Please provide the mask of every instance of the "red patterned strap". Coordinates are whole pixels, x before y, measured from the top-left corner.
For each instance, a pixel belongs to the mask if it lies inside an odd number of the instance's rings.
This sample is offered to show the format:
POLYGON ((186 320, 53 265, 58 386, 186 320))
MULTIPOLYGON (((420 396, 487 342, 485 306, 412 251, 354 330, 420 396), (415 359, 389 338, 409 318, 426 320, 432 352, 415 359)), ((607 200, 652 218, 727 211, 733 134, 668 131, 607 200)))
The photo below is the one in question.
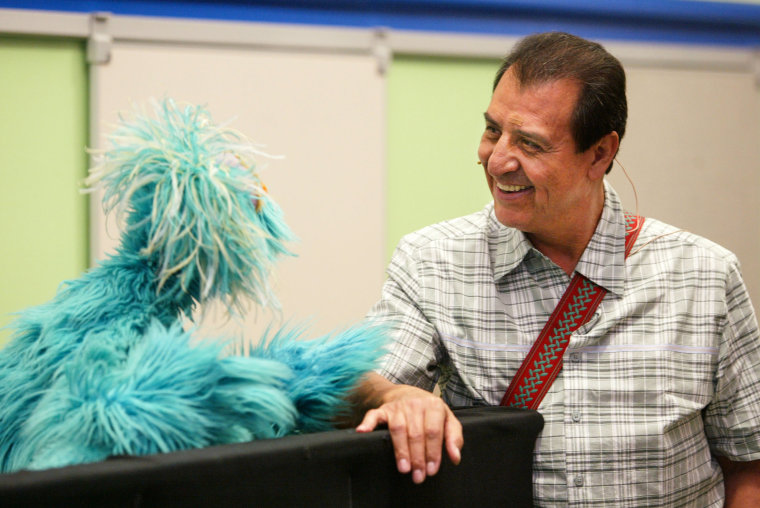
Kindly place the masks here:
MULTIPOLYGON (((501 402, 502 406, 536 409, 554 381, 562 367, 562 358, 572 333, 588 320, 594 313, 607 291, 580 274, 576 273, 555 309, 512 380, 501 402)), ((639 216, 626 214, 625 258, 627 258, 645 219, 639 216)))

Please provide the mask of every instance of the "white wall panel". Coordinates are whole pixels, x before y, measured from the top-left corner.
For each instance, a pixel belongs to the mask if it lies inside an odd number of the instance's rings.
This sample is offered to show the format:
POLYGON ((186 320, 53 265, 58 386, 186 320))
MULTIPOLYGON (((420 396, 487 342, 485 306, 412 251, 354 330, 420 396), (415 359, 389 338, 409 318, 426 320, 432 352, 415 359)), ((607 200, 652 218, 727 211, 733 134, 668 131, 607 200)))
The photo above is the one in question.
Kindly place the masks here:
MULTIPOLYGON (((706 237, 733 251, 739 258, 745 280, 754 303, 760 303, 760 97, 754 72, 743 70, 701 69, 627 65, 629 112, 628 128, 618 158, 627 170, 637 190, 640 214, 653 217, 706 237)), ((609 177, 628 209, 634 210, 636 206, 632 187, 617 164, 609 177)))
MULTIPOLYGON (((378 71, 377 60, 370 55, 308 51, 258 49, 239 47, 116 41, 111 47, 109 63, 93 67, 93 123, 99 126, 101 147, 118 114, 137 104, 143 105, 151 98, 167 98, 206 105, 217 122, 231 120, 233 125, 271 154, 285 156, 280 160, 268 160, 262 176, 272 196, 278 201, 300 242, 292 245, 299 257, 283 261, 273 282, 283 307, 282 314, 252 312, 244 322, 226 323, 223 332, 246 336, 255 343, 261 330, 272 321, 276 323, 310 321, 314 333, 326 332, 359 321, 378 297, 384 276, 384 225, 385 203, 384 178, 384 78, 378 71)), ((115 226, 104 223, 100 206, 94 208, 92 236, 94 258, 101 258, 116 242, 115 226)), ((218 318, 206 325, 207 333, 215 333, 218 318)))

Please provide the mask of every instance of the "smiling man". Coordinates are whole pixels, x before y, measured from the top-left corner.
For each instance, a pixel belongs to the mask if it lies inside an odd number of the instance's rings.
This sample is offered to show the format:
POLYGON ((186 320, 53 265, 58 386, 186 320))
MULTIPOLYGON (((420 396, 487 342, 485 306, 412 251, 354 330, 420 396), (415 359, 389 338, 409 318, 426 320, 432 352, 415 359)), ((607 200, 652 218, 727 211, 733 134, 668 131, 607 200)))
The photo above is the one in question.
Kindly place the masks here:
POLYGON ((369 316, 395 323, 395 341, 380 372, 371 374, 355 394, 358 408, 368 410, 357 430, 365 433, 386 422, 392 435, 399 470, 419 483, 439 470, 443 448, 454 463, 461 461, 462 431, 449 406, 493 405, 512 400, 504 394, 565 291, 578 277, 602 291, 600 307, 565 340, 564 361, 556 363, 556 377, 537 406, 546 422, 536 444, 534 464, 534 499, 537 506, 723 506, 760 506, 760 347, 757 322, 734 255, 712 242, 647 217, 643 223, 627 217, 614 190, 605 181, 624 134, 627 115, 624 68, 602 46, 568 34, 550 33, 525 37, 506 58, 498 71, 478 152, 494 200, 481 212, 425 228, 402 239, 394 254, 380 301, 369 316), (437 383, 442 397, 431 395, 437 383))

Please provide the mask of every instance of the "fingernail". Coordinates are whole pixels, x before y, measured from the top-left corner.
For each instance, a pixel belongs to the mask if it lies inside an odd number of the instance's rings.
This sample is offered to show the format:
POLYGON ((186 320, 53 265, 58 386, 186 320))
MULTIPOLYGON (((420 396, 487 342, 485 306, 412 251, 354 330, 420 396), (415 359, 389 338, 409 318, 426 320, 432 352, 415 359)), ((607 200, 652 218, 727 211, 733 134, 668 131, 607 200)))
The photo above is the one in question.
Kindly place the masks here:
POLYGON ((412 479, 415 484, 419 484, 423 482, 425 478, 425 474, 422 470, 418 469, 415 469, 412 474, 412 479))
POLYGON ((426 467, 426 471, 428 476, 432 476, 436 474, 438 469, 436 463, 431 461, 427 463, 426 467))
POLYGON ((408 473, 411 469, 410 462, 406 459, 400 459, 398 463, 398 468, 399 472, 404 473, 408 473))

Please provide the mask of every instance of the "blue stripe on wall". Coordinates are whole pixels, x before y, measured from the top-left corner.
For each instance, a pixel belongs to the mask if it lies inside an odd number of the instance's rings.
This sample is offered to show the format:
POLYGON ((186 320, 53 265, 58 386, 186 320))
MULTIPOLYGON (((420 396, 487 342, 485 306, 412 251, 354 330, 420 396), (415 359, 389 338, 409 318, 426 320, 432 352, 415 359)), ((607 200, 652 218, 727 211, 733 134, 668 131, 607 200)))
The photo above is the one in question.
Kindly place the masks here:
POLYGON ((388 27, 393 29, 509 35, 518 35, 547 30, 566 30, 591 38, 680 43, 729 45, 751 47, 760 45, 760 4, 747 4, 674 0, 354 0, 252 0, 98 0, 0 0, 0 7, 80 12, 106 11, 115 14, 324 25, 358 27, 388 27))

